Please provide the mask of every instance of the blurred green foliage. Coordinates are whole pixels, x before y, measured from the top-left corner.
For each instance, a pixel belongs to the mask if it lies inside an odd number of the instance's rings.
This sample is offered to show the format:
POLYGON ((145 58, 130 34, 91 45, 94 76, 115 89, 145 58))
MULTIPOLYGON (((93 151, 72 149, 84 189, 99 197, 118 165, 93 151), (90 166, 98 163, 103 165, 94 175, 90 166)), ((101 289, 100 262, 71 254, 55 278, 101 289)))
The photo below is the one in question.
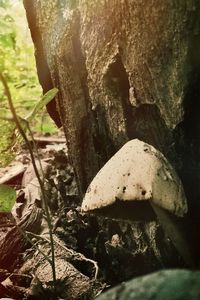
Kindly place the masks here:
POLYGON ((11 211, 16 199, 16 192, 13 188, 6 185, 2 185, 1 183, 0 188, 0 212, 11 212, 11 211), (6 198, 6 202, 5 200, 6 198))
MULTIPOLYGON (((55 97, 58 92, 58 88, 53 88, 44 95, 41 98, 35 105, 32 111, 24 118, 19 117, 12 112, 12 116, 6 118, 1 116, 0 123, 0 134, 1 138, 0 147, 0 167, 6 166, 13 160, 21 146, 23 139, 21 135, 20 129, 18 125, 18 121, 21 128, 25 135, 29 133, 32 139, 32 131, 30 128, 30 124, 35 120, 37 116, 43 108, 45 106, 55 97)), ((0 78, 1 82, 4 86, 6 96, 13 106, 12 99, 10 98, 10 94, 9 87, 6 82, 4 77, 0 72, 0 78)), ((13 112, 13 107, 12 110, 13 112)))
MULTIPOLYGON (((45 133, 55 133, 57 129, 53 122, 43 108, 50 101, 54 98, 58 91, 57 89, 52 89, 43 96, 41 88, 38 81, 35 63, 34 50, 30 35, 23 5, 21 0, 0 0, 0 73, 1 77, 0 84, 0 167, 4 167, 12 161, 16 155, 17 150, 19 149, 22 139, 18 131, 14 120, 9 108, 8 98, 8 94, 10 94, 21 125, 24 131, 27 132, 28 125, 35 131, 45 133), (5 90, 4 78, 8 89, 7 94, 5 90)), ((8 186, 0 184, 0 212, 10 212, 15 201, 16 197, 16 193, 14 189, 8 186)))
MULTIPOLYGON (((34 54, 34 50, 30 35, 23 5, 22 0, 0 0, 0 70, 4 75, 9 86, 12 97, 17 113, 23 118, 32 110, 36 103, 41 97, 42 90, 38 82, 34 54)), ((57 131, 57 129, 45 110, 42 110, 40 114, 34 119, 34 123, 30 125, 33 131, 47 133, 45 132, 53 133, 57 131)), ((6 117, 10 114, 8 108, 8 102, 2 85, 0 82, 0 116, 6 117)))

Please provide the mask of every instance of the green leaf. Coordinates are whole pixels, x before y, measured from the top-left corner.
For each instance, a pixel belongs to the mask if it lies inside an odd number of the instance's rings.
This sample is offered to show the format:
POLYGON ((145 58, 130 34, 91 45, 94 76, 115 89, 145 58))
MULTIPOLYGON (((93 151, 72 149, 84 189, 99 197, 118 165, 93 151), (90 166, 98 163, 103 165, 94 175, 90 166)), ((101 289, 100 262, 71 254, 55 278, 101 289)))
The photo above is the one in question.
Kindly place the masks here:
POLYGON ((54 88, 50 90, 44 95, 43 96, 36 104, 33 110, 26 118, 26 120, 30 122, 31 121, 32 121, 37 114, 38 113, 40 112, 42 108, 48 104, 56 95, 58 93, 58 89, 56 88, 54 88))
POLYGON ((16 192, 13 188, 6 185, 2 185, 1 183, 0 188, 0 212, 11 212, 11 211, 16 199, 16 192))

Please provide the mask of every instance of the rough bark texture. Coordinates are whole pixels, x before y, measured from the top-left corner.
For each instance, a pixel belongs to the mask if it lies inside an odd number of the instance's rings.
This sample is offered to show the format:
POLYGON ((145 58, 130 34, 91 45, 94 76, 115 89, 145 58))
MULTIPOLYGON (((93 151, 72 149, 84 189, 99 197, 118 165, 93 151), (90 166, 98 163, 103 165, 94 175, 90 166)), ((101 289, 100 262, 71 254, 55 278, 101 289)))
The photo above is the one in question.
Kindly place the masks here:
MULTIPOLYGON (((198 160, 200 153, 200 128, 198 121, 200 104, 199 100, 200 58, 200 0, 151 0, 147 1, 129 0, 78 0, 24 0, 28 20, 36 50, 36 57, 40 82, 45 90, 48 82, 59 88, 59 94, 57 98, 57 107, 65 131, 70 157, 74 166, 81 196, 83 195, 89 183, 100 168, 128 139, 138 138, 151 144, 163 152, 177 170, 183 182, 189 205, 188 224, 187 228, 193 240, 197 240, 196 233, 199 226, 198 221, 200 205, 199 199, 200 193, 199 183, 200 177, 200 167, 198 160)), ((58 118, 54 115, 57 122, 58 118)))

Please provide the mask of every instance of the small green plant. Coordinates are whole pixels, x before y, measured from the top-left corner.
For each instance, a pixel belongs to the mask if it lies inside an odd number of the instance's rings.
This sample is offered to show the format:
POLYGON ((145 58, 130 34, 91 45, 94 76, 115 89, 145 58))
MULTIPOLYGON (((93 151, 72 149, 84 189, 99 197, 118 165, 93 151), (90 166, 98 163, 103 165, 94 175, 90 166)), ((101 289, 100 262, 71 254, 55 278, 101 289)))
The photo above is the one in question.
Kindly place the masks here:
MULTIPOLYGON (((0 134, 1 138, 0 149, 0 167, 3 167, 9 164, 14 158, 17 152, 21 145, 22 140, 19 136, 19 129, 16 122, 13 117, 10 110, 4 108, 0 108, 0 134)), ((27 116, 23 118, 16 115, 18 121, 26 133, 30 124, 36 117, 38 113, 40 113, 42 108, 46 105, 54 98, 58 91, 56 88, 54 88, 46 93, 35 105, 33 109, 27 116)), ((6 81, 5 77, 0 71, 0 79, 4 86, 5 90, 5 94, 7 98, 11 98, 11 93, 6 81)))
MULTIPOLYGON (((47 199, 44 186, 44 178, 41 178, 37 167, 35 157, 33 151, 32 146, 27 136, 26 131, 28 130, 32 138, 34 137, 30 128, 30 123, 36 116, 39 111, 50 101, 54 98, 58 91, 56 87, 45 94, 35 106, 32 112, 24 119, 18 116, 12 101, 11 93, 5 78, 1 72, 0 75, 0 80, 2 83, 4 88, 4 92, 7 98, 11 114, 11 118, 6 118, 0 119, 0 123, 2 120, 5 131, 4 134, 3 139, 8 140, 6 134, 9 138, 9 143, 4 142, 2 143, 3 147, 1 145, 0 159, 2 162, 2 156, 4 165, 8 160, 4 158, 6 151, 9 152, 11 146, 11 154, 14 154, 16 149, 18 148, 22 140, 19 138, 22 137, 26 144, 28 148, 31 158, 34 170, 40 186, 43 205, 47 220, 49 231, 51 250, 51 261, 44 255, 48 262, 51 264, 52 269, 54 288, 54 292, 56 289, 56 272, 55 268, 54 245, 52 229, 51 218, 48 206, 47 199), (10 121, 13 126, 6 127, 4 122, 8 122, 10 121), (1 154, 3 151, 3 157, 1 154)), ((16 196, 15 191, 11 188, 6 186, 0 185, 0 210, 5 211, 10 211, 14 203, 16 196)), ((19 227, 20 233, 21 231, 19 227)), ((1 123, 0 126, 1 129, 1 123)))
MULTIPOLYGON (((55 284, 56 278, 54 256, 54 246, 53 241, 51 220, 44 188, 44 178, 40 177, 35 161, 35 154, 38 151, 33 152, 32 146, 34 143, 31 127, 35 131, 49 132, 51 133, 56 131, 50 119, 42 108, 50 101, 54 98, 58 91, 56 88, 49 91, 37 101, 41 93, 41 88, 37 79, 34 54, 34 50, 30 36, 22 1, 0 0, 0 134, 1 138, 0 145, 0 167, 5 167, 14 159, 24 140, 29 150, 33 166, 40 185, 41 195, 43 202, 44 211, 48 222, 51 246, 51 258, 47 257, 39 248, 37 250, 43 254, 45 258, 52 266, 53 279, 55 284)), ((16 191, 11 187, 4 185, 0 185, 0 212, 6 213, 10 212, 16 199, 16 191)), ((32 243, 24 231, 18 226, 19 231, 32 243)))

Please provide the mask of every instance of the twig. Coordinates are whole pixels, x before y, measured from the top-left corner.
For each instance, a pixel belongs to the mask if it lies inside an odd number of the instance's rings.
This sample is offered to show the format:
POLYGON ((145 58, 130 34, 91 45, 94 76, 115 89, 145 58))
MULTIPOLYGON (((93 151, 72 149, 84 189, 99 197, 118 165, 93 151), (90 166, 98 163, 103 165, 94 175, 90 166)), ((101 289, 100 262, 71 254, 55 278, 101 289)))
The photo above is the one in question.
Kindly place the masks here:
POLYGON ((61 144, 65 144, 66 142, 65 138, 48 137, 34 137, 34 140, 38 143, 50 144, 52 143, 61 144))
POLYGON ((4 184, 11 181, 15 179, 19 176, 23 174, 25 172, 26 168, 25 166, 20 164, 19 166, 19 164, 15 166, 10 169, 7 174, 3 175, 1 179, 0 177, 0 184, 4 184))

